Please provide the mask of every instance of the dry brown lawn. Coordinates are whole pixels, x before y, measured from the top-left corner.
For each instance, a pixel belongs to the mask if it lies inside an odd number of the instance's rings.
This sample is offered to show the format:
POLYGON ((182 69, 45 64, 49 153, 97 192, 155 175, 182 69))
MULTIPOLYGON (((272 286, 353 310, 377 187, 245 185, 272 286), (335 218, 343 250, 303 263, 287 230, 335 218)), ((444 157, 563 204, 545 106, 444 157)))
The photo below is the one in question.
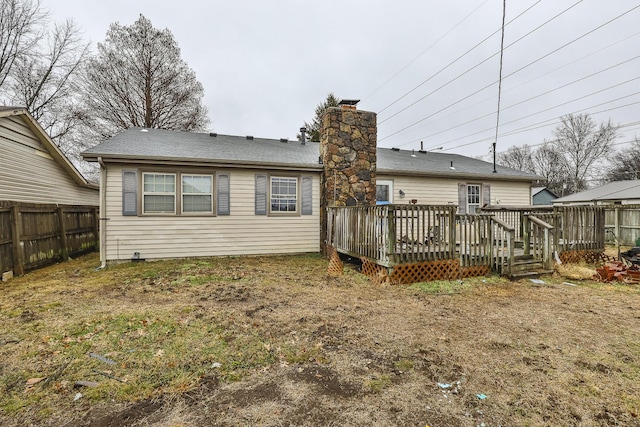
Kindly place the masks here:
POLYGON ((639 288, 552 276, 543 278, 546 283, 512 282, 494 277, 396 287, 374 285, 350 267, 339 279, 325 276, 327 261, 318 256, 224 258, 126 264, 96 272, 96 255, 43 269, 0 284, 0 426, 204 426, 208 425, 317 426, 584 426, 640 426, 640 295, 639 288))

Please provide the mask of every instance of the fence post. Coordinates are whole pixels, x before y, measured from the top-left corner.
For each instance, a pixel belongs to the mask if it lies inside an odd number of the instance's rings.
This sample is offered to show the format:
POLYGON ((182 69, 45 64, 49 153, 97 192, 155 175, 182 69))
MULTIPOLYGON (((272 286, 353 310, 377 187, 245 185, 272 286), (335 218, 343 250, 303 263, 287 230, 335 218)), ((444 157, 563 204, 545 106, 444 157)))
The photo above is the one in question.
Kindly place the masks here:
POLYGON ((69 251, 67 238, 65 218, 63 208, 62 206, 58 206, 56 210, 59 224, 59 228, 61 249, 62 260, 66 262, 69 257, 69 251))
POLYGON ((14 271, 15 275, 20 275, 24 274, 24 256, 21 244, 21 234, 22 226, 21 215, 18 204, 11 206, 11 224, 12 228, 11 232, 12 238, 12 247, 14 271))

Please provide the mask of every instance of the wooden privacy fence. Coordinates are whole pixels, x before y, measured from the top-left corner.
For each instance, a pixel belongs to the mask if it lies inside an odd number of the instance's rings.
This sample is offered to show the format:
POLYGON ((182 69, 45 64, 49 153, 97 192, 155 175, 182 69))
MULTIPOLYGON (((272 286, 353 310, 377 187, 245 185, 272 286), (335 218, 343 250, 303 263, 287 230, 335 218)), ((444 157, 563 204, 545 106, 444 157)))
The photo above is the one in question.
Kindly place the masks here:
POLYGON ((99 245, 98 220, 98 208, 94 206, 80 206, 31 204, 16 202, 0 201, 0 273, 11 271, 16 275, 20 275, 27 271, 60 261, 65 261, 71 256, 95 250, 99 245))
POLYGON ((605 209, 605 227, 607 232, 605 236, 608 243, 616 243, 620 245, 631 246, 637 246, 636 243, 640 236, 640 205, 635 204, 633 205, 621 205, 607 206, 605 209))

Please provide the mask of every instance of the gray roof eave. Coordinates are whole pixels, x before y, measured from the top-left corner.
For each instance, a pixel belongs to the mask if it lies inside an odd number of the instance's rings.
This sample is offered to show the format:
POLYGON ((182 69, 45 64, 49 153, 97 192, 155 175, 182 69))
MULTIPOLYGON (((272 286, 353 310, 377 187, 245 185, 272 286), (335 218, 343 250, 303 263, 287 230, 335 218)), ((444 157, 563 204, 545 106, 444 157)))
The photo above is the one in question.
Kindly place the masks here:
POLYGON ((498 173, 481 174, 475 173, 469 173, 457 171, 447 172, 435 172, 407 171, 388 169, 378 169, 376 174, 383 174, 407 176, 415 176, 456 179, 457 178, 480 179, 501 180, 529 182, 534 182, 545 179, 543 177, 533 176, 530 177, 514 175, 506 175, 498 173))
POLYGON ((85 153, 81 155, 87 162, 97 162, 100 157, 104 163, 152 164, 158 164, 188 166, 211 166, 235 168, 292 170, 303 171, 321 171, 323 167, 321 164, 301 164, 251 161, 241 161, 214 159, 176 157, 158 157, 150 156, 142 158, 138 156, 121 154, 117 155, 102 153, 85 153))

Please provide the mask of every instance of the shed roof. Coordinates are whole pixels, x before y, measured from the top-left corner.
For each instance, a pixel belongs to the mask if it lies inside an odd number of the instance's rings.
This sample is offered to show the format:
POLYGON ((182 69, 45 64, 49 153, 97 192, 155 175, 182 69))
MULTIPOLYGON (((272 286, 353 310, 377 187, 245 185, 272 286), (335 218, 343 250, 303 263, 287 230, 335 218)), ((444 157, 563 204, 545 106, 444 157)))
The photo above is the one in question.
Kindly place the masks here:
POLYGON ((591 189, 556 199, 553 203, 587 202, 592 201, 611 201, 640 199, 640 180, 630 180, 626 181, 616 181, 591 189))
MULTIPOLYGON (((216 164, 228 166, 262 168, 274 168, 298 170, 322 170, 319 157, 319 142, 309 142, 305 144, 295 141, 225 135, 213 133, 194 133, 154 129, 131 128, 84 152, 83 157, 89 161, 96 161, 99 157, 106 161, 167 163, 216 164)), ((493 164, 484 161, 455 154, 377 148, 377 173, 500 179, 531 181, 543 179, 536 175, 501 166, 496 167, 497 173, 493 173, 493 164)))

